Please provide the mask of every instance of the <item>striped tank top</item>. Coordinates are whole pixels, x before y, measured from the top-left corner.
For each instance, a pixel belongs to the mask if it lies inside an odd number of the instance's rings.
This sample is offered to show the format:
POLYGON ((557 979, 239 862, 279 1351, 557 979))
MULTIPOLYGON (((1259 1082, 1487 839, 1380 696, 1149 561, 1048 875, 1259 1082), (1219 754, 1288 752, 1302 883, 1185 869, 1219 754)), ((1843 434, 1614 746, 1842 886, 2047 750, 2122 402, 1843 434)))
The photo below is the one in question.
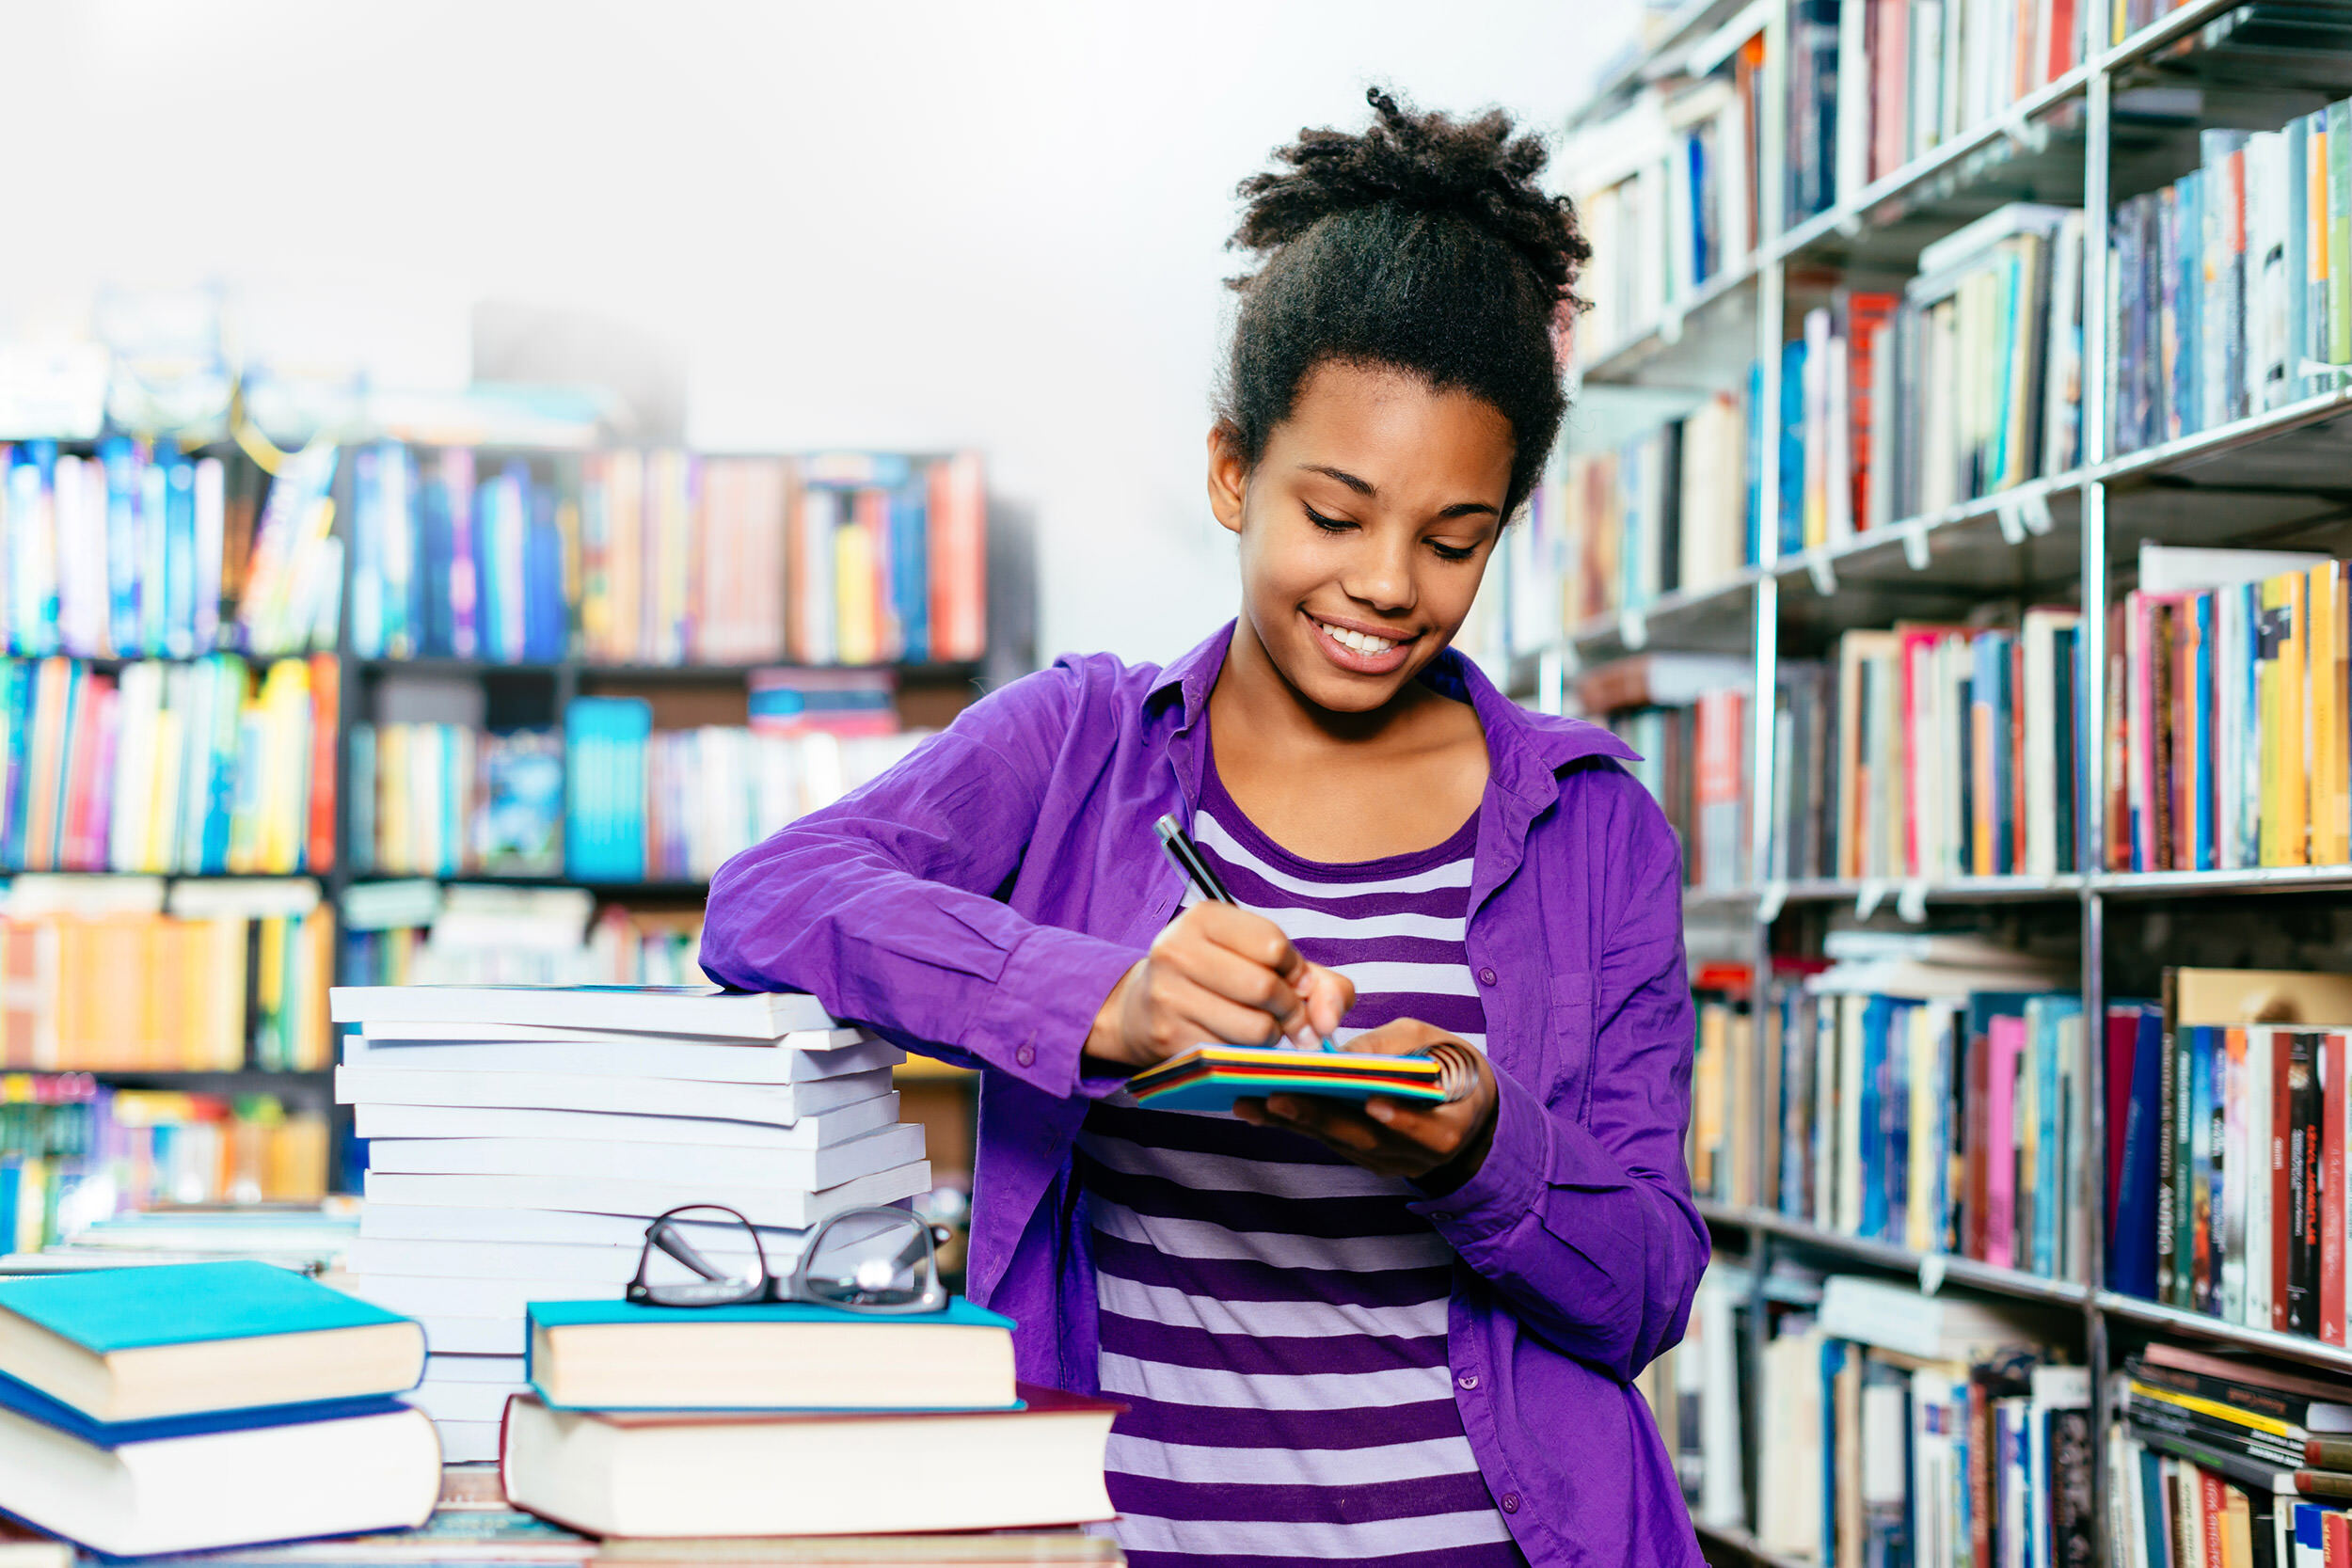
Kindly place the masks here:
MULTIPOLYGON (((1119 1542, 1139 1568, 1233 1558, 1262 1568, 1337 1560, 1375 1561, 1393 1568, 1499 1568, 1522 1561, 1477 1467, 1454 1401, 1447 1345, 1452 1252, 1430 1225, 1405 1206, 1418 1195, 1406 1181, 1370 1174, 1306 1137, 1216 1113, 1150 1110, 1116 1096, 1091 1105, 1078 1143, 1100 1302, 1100 1386, 1131 1408, 1115 1423, 1105 1460, 1119 1542)), ((1417 1017, 1485 1049, 1483 1008, 1464 956, 1475 818, 1440 846, 1417 853, 1345 864, 1308 863, 1277 846, 1244 817, 1210 770, 1194 837, 1238 902, 1279 924, 1307 958, 1349 974, 1358 995, 1338 1039, 1399 1018, 1417 1017)))

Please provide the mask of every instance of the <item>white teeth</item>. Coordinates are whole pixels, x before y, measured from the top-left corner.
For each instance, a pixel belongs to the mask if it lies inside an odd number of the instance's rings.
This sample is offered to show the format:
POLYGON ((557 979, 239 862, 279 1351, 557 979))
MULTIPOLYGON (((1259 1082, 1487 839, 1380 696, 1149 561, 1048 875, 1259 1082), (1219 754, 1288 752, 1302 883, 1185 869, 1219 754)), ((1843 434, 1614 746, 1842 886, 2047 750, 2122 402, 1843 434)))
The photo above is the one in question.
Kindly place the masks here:
POLYGON ((1395 641, 1317 622, 1335 641, 1351 650, 1366 655, 1376 655, 1389 651, 1396 645, 1395 641))

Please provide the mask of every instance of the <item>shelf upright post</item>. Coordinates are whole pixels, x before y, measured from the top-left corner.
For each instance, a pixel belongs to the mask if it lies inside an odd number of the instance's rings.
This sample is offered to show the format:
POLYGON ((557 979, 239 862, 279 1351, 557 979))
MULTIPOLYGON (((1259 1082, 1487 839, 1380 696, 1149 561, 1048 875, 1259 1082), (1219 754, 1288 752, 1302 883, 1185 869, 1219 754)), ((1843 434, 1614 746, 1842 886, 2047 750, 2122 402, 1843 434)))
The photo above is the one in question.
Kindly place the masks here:
MULTIPOLYGON (((1773 862, 1773 739, 1776 727, 1778 497, 1779 442, 1772 433, 1780 400, 1785 272, 1777 251, 1786 222, 1788 0, 1776 0, 1766 11, 1760 135, 1757 148, 1756 344, 1759 364, 1756 418, 1764 421, 1757 477, 1757 576, 1751 596, 1754 686, 1751 700, 1751 847, 1746 878, 1752 889, 1760 889, 1773 862)), ((1772 923, 1757 918, 1751 932, 1750 1106, 1748 1192, 1753 1205, 1762 1207, 1767 1135, 1778 1123, 1765 1103, 1767 1021, 1772 923)), ((1749 1284, 1745 1365, 1762 1368, 1768 1340, 1766 1285, 1772 1263, 1772 1236, 1752 1211, 1745 1223, 1749 1284)), ((1745 1497, 1756 1498, 1756 1444, 1744 1444, 1745 1497)))
MULTIPOLYGON (((2079 1261, 2090 1291, 2085 1303, 2085 1354, 2091 1372, 2092 1445, 2104 1456, 2108 1426, 2106 1322, 2096 1294, 2105 1285, 2106 1118, 2104 958, 2104 895, 2097 879, 2107 840, 2105 763, 2107 587, 2106 486, 2093 478, 2081 493, 2079 680, 2076 757, 2087 798, 2078 801, 2077 819, 2090 827, 2087 845, 2077 835, 2077 869, 2084 873, 2081 898, 2081 974, 2088 1148, 2077 1164, 2077 1201, 2087 1207, 2089 1256, 2079 1261)), ((2088 83, 2083 285, 2085 289, 2081 449, 2086 471, 2094 473, 2108 454, 2108 396, 2113 309, 2108 261, 2112 199, 2112 67, 2103 47, 2086 56, 2098 63, 2088 83)), ((2106 1560, 2108 1468, 2103 1462, 2091 1466, 2094 1560, 2106 1560)))

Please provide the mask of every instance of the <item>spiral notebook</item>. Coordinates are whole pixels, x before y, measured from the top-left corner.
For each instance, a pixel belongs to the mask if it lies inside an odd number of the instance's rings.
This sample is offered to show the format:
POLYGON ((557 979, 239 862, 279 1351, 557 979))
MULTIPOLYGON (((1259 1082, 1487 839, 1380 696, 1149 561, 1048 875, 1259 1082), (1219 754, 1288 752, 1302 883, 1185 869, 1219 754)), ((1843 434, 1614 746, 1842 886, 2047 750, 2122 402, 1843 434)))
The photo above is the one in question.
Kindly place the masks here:
POLYGON ((1376 1095, 1422 1103, 1440 1103, 1469 1093, 1472 1069, 1435 1057, 1202 1045, 1133 1076, 1127 1089, 1137 1103, 1162 1109, 1226 1110, 1235 1099, 1279 1093, 1310 1094, 1359 1102, 1376 1095))

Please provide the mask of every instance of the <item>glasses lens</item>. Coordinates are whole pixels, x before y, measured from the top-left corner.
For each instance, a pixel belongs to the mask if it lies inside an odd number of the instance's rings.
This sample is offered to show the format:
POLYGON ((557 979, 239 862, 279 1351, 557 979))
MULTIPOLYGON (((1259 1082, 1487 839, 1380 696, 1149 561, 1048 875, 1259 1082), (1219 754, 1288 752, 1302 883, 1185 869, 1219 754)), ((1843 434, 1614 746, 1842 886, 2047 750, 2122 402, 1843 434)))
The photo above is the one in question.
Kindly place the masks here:
POLYGON ((920 1302, 936 1289, 926 1223, 914 1214, 898 1211, 860 1211, 837 1217, 814 1235, 802 1279, 810 1297, 845 1306, 878 1307, 903 1306, 920 1302))
POLYGON ((639 1276, 644 1287, 644 1299, 654 1305, 682 1307, 715 1306, 754 1299, 763 1294, 766 1277, 751 1227, 722 1209, 700 1207, 676 1211, 652 1223, 648 1232, 639 1276))

